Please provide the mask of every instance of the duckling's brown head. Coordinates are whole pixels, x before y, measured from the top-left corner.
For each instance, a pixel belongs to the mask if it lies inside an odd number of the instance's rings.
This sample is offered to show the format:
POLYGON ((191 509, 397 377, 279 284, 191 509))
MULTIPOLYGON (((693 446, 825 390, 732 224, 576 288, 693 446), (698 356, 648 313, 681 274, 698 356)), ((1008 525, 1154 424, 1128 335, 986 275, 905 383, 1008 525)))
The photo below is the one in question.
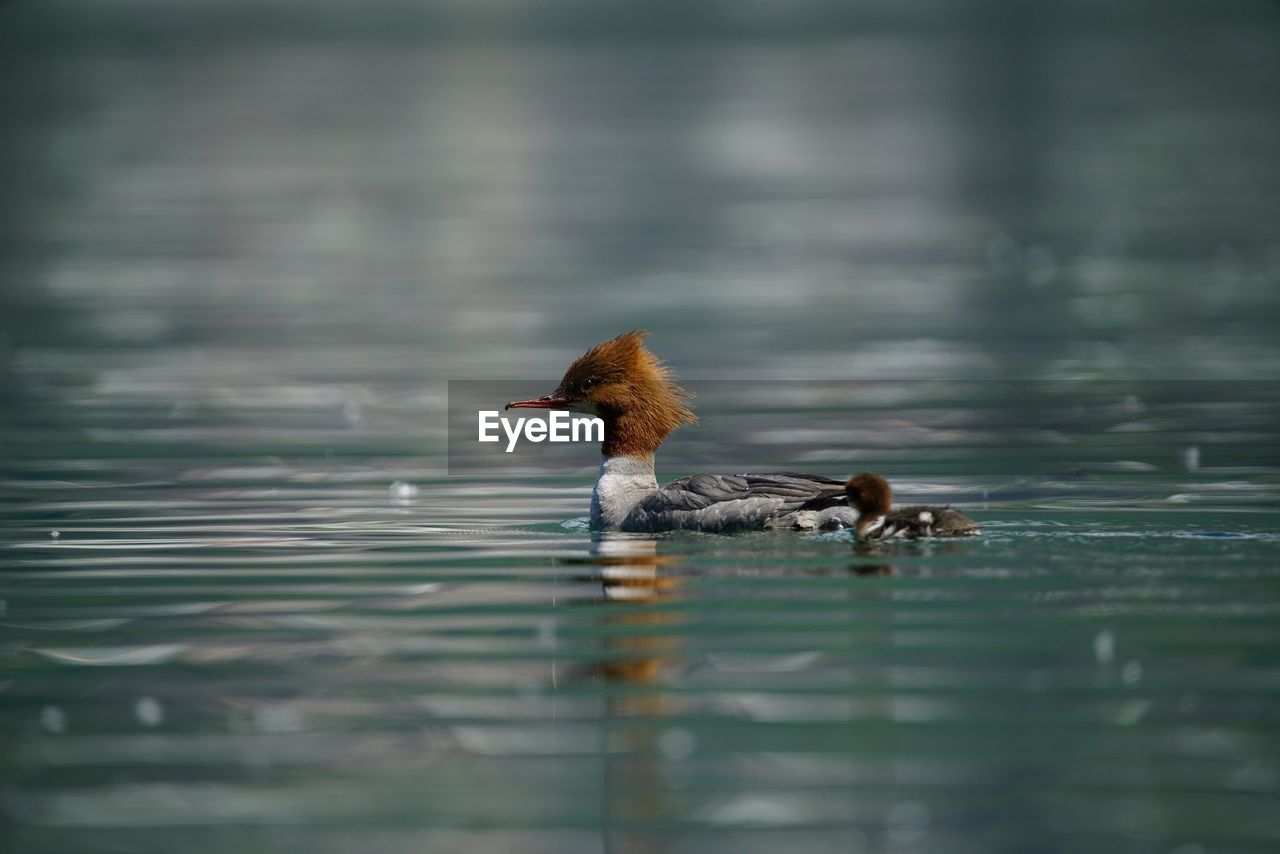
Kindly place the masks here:
POLYGON ((887 513, 891 505, 892 495, 890 486, 883 476, 872 473, 861 473, 851 478, 846 485, 846 493, 851 506, 861 514, 870 514, 875 515, 887 513))

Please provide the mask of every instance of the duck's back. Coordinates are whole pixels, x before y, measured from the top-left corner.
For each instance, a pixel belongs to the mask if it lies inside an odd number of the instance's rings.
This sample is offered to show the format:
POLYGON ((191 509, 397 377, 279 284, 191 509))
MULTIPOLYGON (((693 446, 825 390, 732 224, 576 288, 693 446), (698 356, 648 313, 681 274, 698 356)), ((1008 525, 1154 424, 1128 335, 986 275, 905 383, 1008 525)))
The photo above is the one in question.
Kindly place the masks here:
POLYGON ((843 482, 818 475, 779 472, 729 475, 700 474, 673 481, 645 498, 630 511, 620 526, 623 531, 652 532, 675 530, 693 530, 717 532, 784 528, 821 529, 852 527, 857 519, 841 490, 843 482))

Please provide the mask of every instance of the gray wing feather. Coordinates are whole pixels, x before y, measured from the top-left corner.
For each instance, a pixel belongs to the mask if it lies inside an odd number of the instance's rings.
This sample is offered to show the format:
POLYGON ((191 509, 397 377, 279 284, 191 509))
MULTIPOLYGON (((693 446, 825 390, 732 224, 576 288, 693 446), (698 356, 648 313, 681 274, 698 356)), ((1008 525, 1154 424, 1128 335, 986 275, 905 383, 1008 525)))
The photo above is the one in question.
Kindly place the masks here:
MULTIPOLYGON (((771 527, 789 527, 797 523, 796 515, 806 512, 837 511, 836 522, 850 525, 852 519, 843 490, 843 482, 822 476, 779 472, 730 475, 701 474, 675 480, 648 497, 635 507, 623 525, 624 530, 649 531, 677 528, 717 531, 771 527)), ((829 512, 820 522, 826 523, 831 516, 829 512)), ((801 527, 812 527, 813 523, 803 523, 801 527)))

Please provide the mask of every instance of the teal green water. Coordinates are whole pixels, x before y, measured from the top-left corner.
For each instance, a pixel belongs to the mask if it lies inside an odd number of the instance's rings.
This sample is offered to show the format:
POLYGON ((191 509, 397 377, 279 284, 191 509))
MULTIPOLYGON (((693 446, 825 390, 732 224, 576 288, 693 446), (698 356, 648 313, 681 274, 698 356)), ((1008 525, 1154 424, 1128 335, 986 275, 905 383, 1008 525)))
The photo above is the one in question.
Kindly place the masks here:
POLYGON ((829 852, 1262 852, 1280 847, 1280 164, 1280 42, 1269 6, 1248 16, 1159 4, 1160 15, 1034 18, 1010 4, 968 5, 956 18, 835 17, 843 29, 773 42, 763 6, 720 39, 460 42, 382 23, 347 39, 249 30, 240 17, 188 33, 180 13, 102 30, 8 6, 0 83, 6 185, 0 291, 0 850, 19 852, 829 852), (751 467, 889 474, 902 501, 953 501, 985 526, 980 539, 859 548, 844 534, 593 536, 583 527, 597 455, 587 447, 472 460, 449 431, 450 408, 488 400, 487 384, 540 395, 583 348, 632 326, 652 329, 651 345, 698 393, 699 427, 679 430, 659 457, 660 476, 751 467))
MULTIPOLYGON (((1280 580, 1273 476, 1240 501, 1212 501, 1241 484, 1206 475, 1179 479, 1180 500, 1139 505, 1065 499, 1073 485, 1046 483, 1039 499, 969 507, 987 528, 980 539, 857 550, 845 534, 591 536, 572 520, 587 497, 585 487, 485 486, 424 478, 412 499, 388 495, 389 465, 203 470, 175 479, 103 484, 101 473, 26 485, 4 514, 11 541, 5 568, 4 801, 16 850, 140 851, 189 850, 506 850, 537 851, 974 850, 1269 850, 1277 838, 1280 580)), ((1128 494, 1136 485, 1101 477, 1092 486, 1128 494)), ((1148 494, 1171 481, 1160 476, 1140 482, 1148 494)))

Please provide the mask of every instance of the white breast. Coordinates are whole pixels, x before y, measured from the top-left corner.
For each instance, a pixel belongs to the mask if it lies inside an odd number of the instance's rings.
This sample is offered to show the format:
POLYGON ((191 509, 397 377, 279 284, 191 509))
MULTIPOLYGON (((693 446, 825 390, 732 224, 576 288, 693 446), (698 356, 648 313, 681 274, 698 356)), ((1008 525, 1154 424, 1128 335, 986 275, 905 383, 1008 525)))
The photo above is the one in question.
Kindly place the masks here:
POLYGON ((658 489, 652 457, 614 456, 605 459, 602 463, 593 492, 591 514, 592 528, 609 528, 618 526, 636 504, 658 489))

